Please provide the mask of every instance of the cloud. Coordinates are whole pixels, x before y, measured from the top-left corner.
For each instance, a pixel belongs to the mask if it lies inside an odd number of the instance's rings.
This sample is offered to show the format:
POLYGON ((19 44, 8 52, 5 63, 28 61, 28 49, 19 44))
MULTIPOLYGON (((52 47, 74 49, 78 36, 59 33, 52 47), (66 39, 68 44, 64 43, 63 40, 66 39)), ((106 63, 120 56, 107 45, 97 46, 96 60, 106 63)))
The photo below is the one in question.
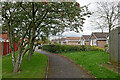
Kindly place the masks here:
POLYGON ((81 37, 81 33, 77 33, 73 31, 66 31, 68 32, 64 32, 62 35, 66 37, 81 37))

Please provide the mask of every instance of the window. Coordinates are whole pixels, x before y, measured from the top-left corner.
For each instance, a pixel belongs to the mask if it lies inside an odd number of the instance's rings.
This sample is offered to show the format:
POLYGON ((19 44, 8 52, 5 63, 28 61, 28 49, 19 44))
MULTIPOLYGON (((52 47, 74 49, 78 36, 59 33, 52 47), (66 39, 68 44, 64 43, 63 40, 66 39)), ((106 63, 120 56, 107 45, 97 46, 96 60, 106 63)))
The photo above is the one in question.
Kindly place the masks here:
POLYGON ((93 41, 93 45, 96 46, 97 46, 96 40, 97 41, 95 38, 93 41))

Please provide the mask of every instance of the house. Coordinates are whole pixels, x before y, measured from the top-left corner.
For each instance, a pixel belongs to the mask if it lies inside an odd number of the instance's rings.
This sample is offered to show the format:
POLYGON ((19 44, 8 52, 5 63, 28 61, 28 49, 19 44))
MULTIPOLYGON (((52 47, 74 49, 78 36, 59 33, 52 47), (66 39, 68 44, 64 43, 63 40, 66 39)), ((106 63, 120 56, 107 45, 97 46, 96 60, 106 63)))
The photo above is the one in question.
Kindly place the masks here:
POLYGON ((51 43, 55 43, 54 42, 58 43, 62 45, 80 45, 80 37, 68 37, 64 38, 56 39, 51 40, 51 43))
POLYGON ((60 38, 62 39, 58 39, 57 42, 58 43, 60 43, 62 45, 67 45, 66 38, 60 38))
POLYGON ((83 45, 89 46, 90 45, 90 41, 88 40, 90 36, 91 35, 82 35, 81 39, 80 44, 83 45))
POLYGON ((97 47, 104 48, 104 45, 107 44, 107 39, 109 35, 109 33, 102 32, 104 33, 100 32, 93 32, 90 36, 89 38, 91 47, 93 45, 97 47))
POLYGON ((0 36, 0 42, 10 42, 8 41, 8 37, 7 33, 2 33, 0 36))
POLYGON ((5 38, 4 40, 1 36, 0 38, 0 42, 5 42, 5 38))
POLYGON ((67 37, 65 41, 66 41, 66 45, 80 45, 80 37, 67 37))
POLYGON ((52 39, 51 42, 51 44, 58 43, 59 43, 59 39, 52 39))
MULTIPOLYGON (((7 55, 11 53, 11 50, 9 45, 8 34, 7 33, 3 33, 1 34, 0 35, 0 56, 3 55, 3 56, 7 55)), ((18 49, 18 47, 16 43, 14 41, 13 45, 14 47, 14 51, 17 51, 18 49)))

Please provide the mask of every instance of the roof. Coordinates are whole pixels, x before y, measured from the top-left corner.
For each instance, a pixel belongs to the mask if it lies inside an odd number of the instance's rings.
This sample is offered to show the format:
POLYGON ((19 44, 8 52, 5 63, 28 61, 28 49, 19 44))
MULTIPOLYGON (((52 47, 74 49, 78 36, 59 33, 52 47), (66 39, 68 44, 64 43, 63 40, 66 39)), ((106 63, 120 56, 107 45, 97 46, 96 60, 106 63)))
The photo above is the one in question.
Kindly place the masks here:
POLYGON ((65 41, 67 39, 65 38, 61 38, 61 41, 65 41))
POLYGON ((80 37, 67 37, 66 40, 80 40, 80 37))
POLYGON ((2 33, 0 36, 2 38, 6 40, 8 40, 8 36, 7 33, 2 33))
POLYGON ((101 33, 103 32, 93 32, 89 38, 91 38, 92 34, 93 35, 98 39, 107 39, 107 38, 109 35, 109 33, 105 32, 101 33))
POLYGON ((6 40, 0 37, 0 41, 4 41, 6 40))
POLYGON ((83 39, 84 37, 85 41, 88 41, 88 37, 89 39, 90 35, 83 35, 83 39))
POLYGON ((98 32, 94 32, 96 33, 92 33, 98 38, 107 38, 109 34, 110 33, 104 33, 100 32, 102 33, 98 32))

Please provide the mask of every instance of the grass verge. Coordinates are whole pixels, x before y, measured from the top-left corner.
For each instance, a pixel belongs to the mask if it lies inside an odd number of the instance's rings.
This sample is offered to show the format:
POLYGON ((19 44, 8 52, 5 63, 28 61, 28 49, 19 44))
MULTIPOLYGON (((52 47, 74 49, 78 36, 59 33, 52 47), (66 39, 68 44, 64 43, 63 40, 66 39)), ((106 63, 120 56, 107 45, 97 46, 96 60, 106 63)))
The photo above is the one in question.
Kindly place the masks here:
POLYGON ((0 56, 0 80, 1 80, 2 76, 2 56, 0 56))
POLYGON ((75 52, 67 53, 63 53, 61 54, 73 60, 76 64, 80 65, 85 68, 85 69, 89 71, 89 73, 96 77, 97 78, 120 78, 120 75, 119 75, 116 73, 110 70, 105 68, 105 67, 100 66, 100 64, 106 64, 109 60, 109 54, 102 51, 83 51, 79 52, 75 52))
POLYGON ((12 62, 11 54, 2 58, 2 78, 45 78, 47 63, 48 59, 47 56, 44 55, 39 53, 35 52, 33 56, 32 56, 30 61, 27 60, 27 55, 25 55, 22 61, 21 68, 21 72, 16 73, 16 74, 11 71, 13 71, 13 67, 12 62))

